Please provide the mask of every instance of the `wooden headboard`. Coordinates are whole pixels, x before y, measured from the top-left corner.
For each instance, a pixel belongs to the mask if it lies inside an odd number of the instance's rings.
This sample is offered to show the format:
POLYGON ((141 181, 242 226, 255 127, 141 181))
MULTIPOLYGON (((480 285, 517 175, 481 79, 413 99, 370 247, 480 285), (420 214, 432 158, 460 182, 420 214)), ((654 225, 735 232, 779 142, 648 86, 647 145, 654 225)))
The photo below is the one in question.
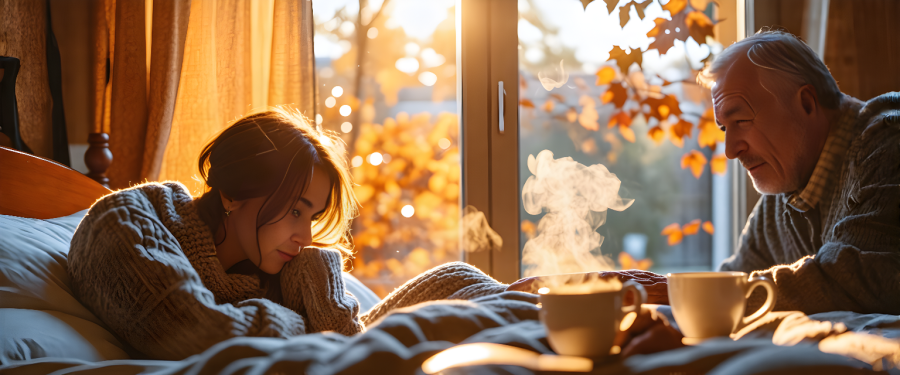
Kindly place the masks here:
POLYGON ((90 207, 95 201, 111 191, 83 174, 55 162, 0 146, 0 214, 40 219, 45 219, 66 216, 90 207))

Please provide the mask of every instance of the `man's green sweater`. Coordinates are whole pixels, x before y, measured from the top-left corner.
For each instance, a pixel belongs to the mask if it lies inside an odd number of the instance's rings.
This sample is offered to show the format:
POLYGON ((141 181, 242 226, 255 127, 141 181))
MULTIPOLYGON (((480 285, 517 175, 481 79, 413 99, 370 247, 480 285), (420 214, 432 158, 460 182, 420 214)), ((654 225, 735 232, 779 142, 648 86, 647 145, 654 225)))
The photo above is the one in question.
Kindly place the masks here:
MULTIPOLYGON (((849 128, 849 147, 836 158, 835 167, 829 172, 817 204, 805 210, 792 205, 792 193, 763 196, 756 205, 742 234, 738 251, 720 266, 722 271, 744 271, 772 278, 777 286, 776 310, 798 310, 808 314, 829 311, 851 311, 863 313, 900 314, 900 93, 892 92, 866 102, 849 128)), ((751 299, 750 304, 758 306, 764 296, 760 289, 751 299)))

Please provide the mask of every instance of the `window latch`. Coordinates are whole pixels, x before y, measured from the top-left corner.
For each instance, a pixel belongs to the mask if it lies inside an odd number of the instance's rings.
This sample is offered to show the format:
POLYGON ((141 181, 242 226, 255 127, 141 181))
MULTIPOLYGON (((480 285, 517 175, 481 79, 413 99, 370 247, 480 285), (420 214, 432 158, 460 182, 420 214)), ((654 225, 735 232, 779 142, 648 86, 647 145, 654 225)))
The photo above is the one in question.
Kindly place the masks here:
POLYGON ((505 130, 504 117, 504 104, 506 92, 505 91, 503 81, 498 81, 498 104, 499 126, 499 133, 503 134, 505 130))

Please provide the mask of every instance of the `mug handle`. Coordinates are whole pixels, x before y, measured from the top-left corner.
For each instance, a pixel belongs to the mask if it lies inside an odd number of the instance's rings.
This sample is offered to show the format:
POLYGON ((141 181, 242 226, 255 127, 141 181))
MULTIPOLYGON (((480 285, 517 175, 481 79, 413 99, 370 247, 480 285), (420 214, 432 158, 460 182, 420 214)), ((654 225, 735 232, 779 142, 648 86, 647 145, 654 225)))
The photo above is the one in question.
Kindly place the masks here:
POLYGON ((623 315, 632 312, 640 311, 641 305, 645 303, 647 299, 647 295, 645 290, 641 284, 633 280, 628 280, 622 284, 621 295, 623 300, 628 291, 632 291, 634 296, 634 302, 632 305, 622 306, 622 311, 623 315))
POLYGON ((766 301, 761 308, 751 315, 743 318, 743 324, 747 325, 759 319, 773 310, 776 301, 775 284, 772 280, 762 276, 754 276, 747 281, 745 285, 745 299, 749 297, 757 286, 763 286, 767 291, 767 297, 766 301))

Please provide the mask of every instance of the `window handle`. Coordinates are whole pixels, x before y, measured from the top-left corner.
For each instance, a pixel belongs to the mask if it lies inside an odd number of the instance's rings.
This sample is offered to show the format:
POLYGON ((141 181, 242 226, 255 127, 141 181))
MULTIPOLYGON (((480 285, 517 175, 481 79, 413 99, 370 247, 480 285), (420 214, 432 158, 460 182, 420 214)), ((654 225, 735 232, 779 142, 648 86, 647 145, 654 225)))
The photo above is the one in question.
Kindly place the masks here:
POLYGON ((504 116, 504 104, 506 92, 505 91, 503 81, 498 81, 498 105, 499 127, 499 131, 502 135, 505 131, 504 116))

